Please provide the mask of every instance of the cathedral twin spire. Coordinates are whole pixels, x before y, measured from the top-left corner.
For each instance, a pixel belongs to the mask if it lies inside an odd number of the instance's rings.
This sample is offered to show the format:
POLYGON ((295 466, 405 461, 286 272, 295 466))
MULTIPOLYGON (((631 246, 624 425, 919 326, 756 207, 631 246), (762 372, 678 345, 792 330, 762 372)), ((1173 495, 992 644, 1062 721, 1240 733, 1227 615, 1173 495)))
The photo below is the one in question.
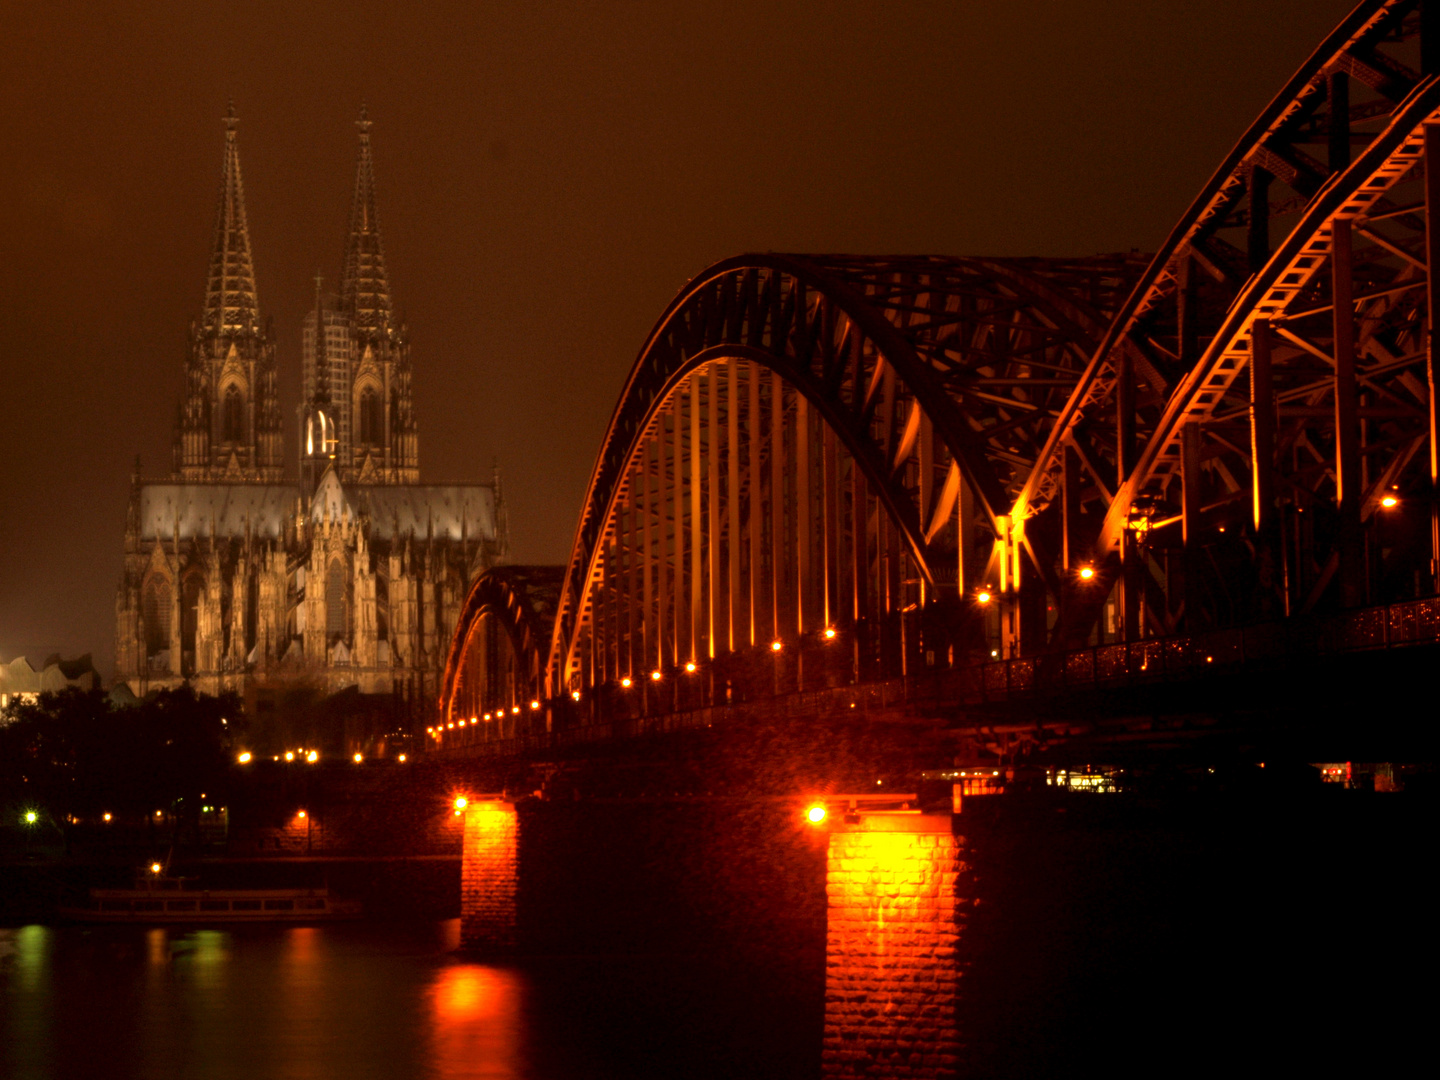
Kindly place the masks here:
MULTIPOLYGON (((343 477, 374 482, 418 482, 418 458, 406 337, 395 319, 378 218, 368 114, 362 106, 353 204, 340 278, 339 312, 326 313, 320 300, 306 330, 305 370, 308 395, 302 414, 302 473, 314 473, 306 464, 306 420, 321 406, 337 426, 331 437, 318 440, 343 477), (345 355, 327 355, 337 344, 346 346, 345 355), (329 341, 332 328, 340 337, 329 341)), ((176 478, 193 481, 279 482, 283 467, 272 333, 260 316, 239 156, 235 110, 231 104, 224 119, 225 141, 217 215, 202 315, 194 330, 176 439, 176 478)))
MULTIPOLYGON (((232 103, 225 117, 225 148, 213 246, 208 276, 203 325, 217 333, 234 332, 259 325, 258 301, 237 139, 238 120, 232 103)), ((342 307, 354 317, 357 327, 373 336, 394 334, 393 312, 379 223, 370 140, 369 112, 363 105, 358 122, 359 144, 352 211, 343 262, 340 291, 342 307)))

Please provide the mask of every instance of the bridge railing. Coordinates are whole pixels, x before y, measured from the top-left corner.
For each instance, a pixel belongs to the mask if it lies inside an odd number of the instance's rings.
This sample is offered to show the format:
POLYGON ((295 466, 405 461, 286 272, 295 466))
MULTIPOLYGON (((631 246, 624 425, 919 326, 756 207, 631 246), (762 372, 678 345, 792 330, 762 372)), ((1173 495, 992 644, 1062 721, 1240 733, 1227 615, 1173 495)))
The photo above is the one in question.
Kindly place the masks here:
POLYGON ((1356 610, 1322 618, 1268 623, 1201 634, 1104 645, 1035 657, 1015 658, 950 669, 934 669, 892 680, 825 687, 734 704, 722 704, 591 723, 490 741, 451 738, 440 752, 466 756, 499 756, 548 751, 590 743, 781 718, 852 713, 859 716, 952 708, 1087 688, 1186 680, 1214 671, 1292 656, 1344 653, 1440 642, 1440 596, 1356 610))

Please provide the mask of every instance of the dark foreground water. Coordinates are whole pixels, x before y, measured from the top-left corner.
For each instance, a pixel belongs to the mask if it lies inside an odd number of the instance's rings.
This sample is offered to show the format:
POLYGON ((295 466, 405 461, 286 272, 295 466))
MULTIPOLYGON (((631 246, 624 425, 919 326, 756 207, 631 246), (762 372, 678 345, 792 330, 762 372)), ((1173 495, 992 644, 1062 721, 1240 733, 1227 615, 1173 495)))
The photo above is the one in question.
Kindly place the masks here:
POLYGON ((511 968, 472 963, 453 955, 459 921, 415 926, 372 925, 214 930, 26 926, 0 929, 0 1076, 10 1080, 61 1078, 263 1078, 305 1080, 386 1078, 576 1078, 806 1076, 818 1071, 817 1027, 796 1020, 798 1003, 727 968, 668 959, 558 958, 511 968))

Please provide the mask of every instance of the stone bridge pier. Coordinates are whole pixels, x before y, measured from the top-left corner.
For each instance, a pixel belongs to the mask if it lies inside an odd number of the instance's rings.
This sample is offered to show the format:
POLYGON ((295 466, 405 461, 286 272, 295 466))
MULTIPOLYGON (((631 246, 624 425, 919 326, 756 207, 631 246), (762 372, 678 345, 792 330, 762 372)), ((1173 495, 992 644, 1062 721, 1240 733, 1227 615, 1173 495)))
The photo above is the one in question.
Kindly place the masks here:
POLYGON ((502 957, 512 955, 518 947, 518 902, 520 823, 515 803, 503 797, 490 797, 465 801, 456 811, 463 816, 463 837, 461 875, 461 947, 481 956, 502 957))
MULTIPOLYGON (((654 893, 661 905, 690 910, 698 922, 722 922, 720 950, 775 936, 800 967, 823 968, 823 1077, 941 1077, 954 1075, 957 1061, 957 884, 961 878, 961 843, 953 834, 952 815, 905 811, 846 813, 840 804, 819 823, 808 821, 804 799, 772 801, 759 813, 735 804, 705 807, 659 802, 647 806, 570 803, 556 807, 486 796, 467 799, 463 814, 461 947, 485 958, 507 958, 524 949, 555 947, 554 930, 522 907, 556 909, 553 891, 570 892, 554 876, 554 859, 577 858, 595 831, 645 819, 634 837, 637 865, 594 863, 610 881, 593 880, 593 917, 619 924, 629 917, 628 889, 654 893), (674 865, 675 873, 638 866, 656 861, 674 865), (771 873, 753 872, 768 861, 771 873)), ((691 931, 662 925, 649 933, 639 928, 641 914, 620 948, 666 948, 691 931)))
MULTIPOLYGON (((1435 958, 1428 880, 1435 818, 1431 795, 1336 790, 1270 763, 1227 778, 1225 790, 1193 793, 1088 794, 1053 790, 966 797, 962 814, 886 811, 830 796, 818 825, 795 797, 471 799, 463 811, 462 944, 480 956, 586 957, 684 967, 700 983, 719 978, 728 989, 705 1003, 746 1024, 750 1047, 776 1037, 809 1060, 800 1071, 775 1067, 766 1074, 837 1078, 1057 1075, 1080 1061, 1115 1061, 1118 1075, 1153 1075, 1178 1061, 1219 1072, 1241 1059, 1280 1074, 1292 1063, 1324 1075, 1328 1059, 1363 1064, 1379 1031, 1396 1046, 1415 1044, 1429 1000, 1403 979, 1374 979, 1376 957, 1413 955, 1421 968, 1435 958)), ((721 1033, 729 1020, 707 1015, 721 1033)))
POLYGON ((823 1076, 827 1078, 874 1077, 939 1077, 955 1075, 959 1045, 957 1027, 957 889, 961 868, 959 843, 953 832, 951 815, 899 812, 850 815, 830 831, 826 868, 828 902, 823 1076))

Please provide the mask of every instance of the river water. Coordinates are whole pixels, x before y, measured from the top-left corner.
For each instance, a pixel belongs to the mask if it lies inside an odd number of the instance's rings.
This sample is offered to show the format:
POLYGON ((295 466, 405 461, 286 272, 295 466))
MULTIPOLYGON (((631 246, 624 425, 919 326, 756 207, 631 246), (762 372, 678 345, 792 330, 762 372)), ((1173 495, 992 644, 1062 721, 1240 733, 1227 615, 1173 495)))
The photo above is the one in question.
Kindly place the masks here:
POLYGON ((210 929, 50 926, 0 927, 0 1076, 10 1080, 129 1078, 352 1080, 369 1077, 588 1080, 611 1077, 794 1077, 818 1073, 819 1014, 807 997, 751 981, 734 969, 668 958, 554 958, 517 967, 472 963, 454 954, 459 920, 417 925, 350 924, 313 927, 210 929))

